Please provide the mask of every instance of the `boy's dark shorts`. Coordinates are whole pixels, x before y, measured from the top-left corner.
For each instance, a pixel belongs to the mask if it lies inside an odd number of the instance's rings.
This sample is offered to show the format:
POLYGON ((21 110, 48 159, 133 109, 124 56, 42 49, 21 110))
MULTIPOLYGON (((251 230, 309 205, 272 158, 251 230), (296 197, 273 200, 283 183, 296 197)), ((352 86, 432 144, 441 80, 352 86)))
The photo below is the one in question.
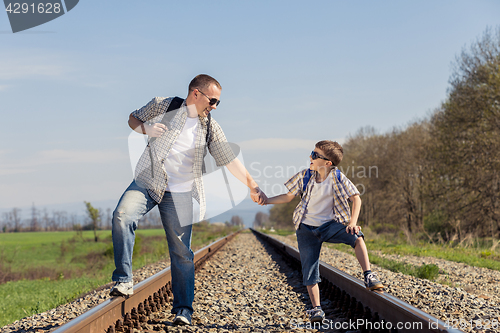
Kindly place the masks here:
POLYGON ((332 220, 318 227, 311 226, 301 223, 296 231, 297 239, 301 261, 303 276, 303 281, 304 285, 312 285, 321 281, 319 274, 319 259, 321 248, 323 242, 336 243, 342 243, 347 244, 354 248, 356 240, 360 237, 364 237, 363 233, 360 231, 356 234, 346 233, 346 226, 334 220, 332 220))

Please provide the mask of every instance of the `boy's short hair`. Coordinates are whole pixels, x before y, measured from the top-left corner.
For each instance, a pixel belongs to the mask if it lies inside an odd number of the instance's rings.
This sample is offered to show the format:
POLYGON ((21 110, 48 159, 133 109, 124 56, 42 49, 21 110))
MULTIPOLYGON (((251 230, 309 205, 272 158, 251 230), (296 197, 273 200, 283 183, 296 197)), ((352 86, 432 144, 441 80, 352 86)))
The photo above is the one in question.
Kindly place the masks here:
POLYGON ((338 143, 333 141, 327 140, 323 140, 316 143, 315 147, 322 150, 325 156, 326 157, 332 162, 334 166, 338 166, 342 160, 343 158, 343 150, 342 146, 338 143))
POLYGON ((210 85, 214 84, 218 89, 222 89, 222 88, 219 82, 214 78, 208 75, 204 74, 200 74, 195 77, 190 83, 188 88, 189 92, 189 93, 195 89, 204 89, 209 88, 210 85))

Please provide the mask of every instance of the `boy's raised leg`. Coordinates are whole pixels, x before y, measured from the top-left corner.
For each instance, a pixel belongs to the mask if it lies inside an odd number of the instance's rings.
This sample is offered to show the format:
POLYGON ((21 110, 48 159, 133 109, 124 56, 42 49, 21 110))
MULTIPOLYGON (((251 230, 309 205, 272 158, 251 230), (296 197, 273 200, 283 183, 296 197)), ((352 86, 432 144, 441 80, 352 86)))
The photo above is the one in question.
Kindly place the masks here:
POLYGON ((354 250, 359 263, 363 271, 364 272, 368 270, 370 270, 370 264, 367 249, 363 237, 359 237, 356 241, 354 250))
POLYGON ((355 253, 359 263, 363 271, 364 275, 364 281, 366 288, 370 290, 374 290, 383 289, 383 285, 378 279, 376 273, 371 272, 370 264, 367 250, 366 245, 363 239, 363 237, 359 237, 356 241, 355 246, 355 253))

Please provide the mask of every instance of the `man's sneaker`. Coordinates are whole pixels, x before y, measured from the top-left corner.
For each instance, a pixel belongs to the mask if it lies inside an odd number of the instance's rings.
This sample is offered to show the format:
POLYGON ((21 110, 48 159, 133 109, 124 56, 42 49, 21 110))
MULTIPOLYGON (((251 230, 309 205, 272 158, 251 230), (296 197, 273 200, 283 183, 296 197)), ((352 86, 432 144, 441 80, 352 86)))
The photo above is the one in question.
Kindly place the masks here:
POLYGON ((314 308, 305 312, 309 315, 309 317, 311 322, 322 322, 325 317, 325 313, 324 312, 321 308, 316 307, 314 308))
POLYGON ((365 278, 364 283, 367 289, 372 290, 383 289, 384 287, 382 283, 377 279, 377 277, 376 273, 369 273, 365 278))
POLYGON ((191 314, 189 310, 184 308, 183 308, 179 310, 176 315, 173 322, 174 325, 191 325, 191 314))
POLYGON ((109 295, 112 296, 125 296, 132 295, 133 293, 133 281, 129 282, 116 282, 112 289, 110 291, 109 295))

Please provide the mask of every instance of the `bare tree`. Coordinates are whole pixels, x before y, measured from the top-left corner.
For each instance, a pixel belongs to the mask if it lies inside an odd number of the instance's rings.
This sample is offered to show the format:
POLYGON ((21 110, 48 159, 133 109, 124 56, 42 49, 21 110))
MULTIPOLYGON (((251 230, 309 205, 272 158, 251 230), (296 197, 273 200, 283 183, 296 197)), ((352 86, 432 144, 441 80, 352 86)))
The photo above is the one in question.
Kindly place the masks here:
POLYGON ((108 207, 106 210, 106 219, 105 228, 110 229, 112 228, 112 212, 111 208, 108 207))
POLYGON ((43 226, 46 231, 50 231, 51 225, 51 220, 49 216, 48 212, 46 208, 44 208, 42 212, 42 215, 41 220, 43 224, 43 226))
POLYGON ((269 214, 267 214, 263 212, 257 212, 253 223, 253 228, 261 228, 265 226, 269 221, 269 214))
POLYGON ((232 226, 236 226, 242 228, 244 227, 243 219, 239 216, 237 215, 233 215, 229 224, 232 226))
POLYGON ((18 232, 22 231, 22 229, 21 210, 18 208, 14 208, 9 212, 7 213, 6 218, 9 224, 13 225, 13 232, 18 232))
POLYGON ((9 232, 11 231, 12 225, 10 221, 11 221, 10 215, 7 211, 6 213, 3 213, 3 224, 2 229, 4 233, 9 232))
POLYGON ((39 213, 35 206, 34 202, 32 205, 31 212, 30 231, 35 232, 39 230, 39 224, 38 217, 39 213))

